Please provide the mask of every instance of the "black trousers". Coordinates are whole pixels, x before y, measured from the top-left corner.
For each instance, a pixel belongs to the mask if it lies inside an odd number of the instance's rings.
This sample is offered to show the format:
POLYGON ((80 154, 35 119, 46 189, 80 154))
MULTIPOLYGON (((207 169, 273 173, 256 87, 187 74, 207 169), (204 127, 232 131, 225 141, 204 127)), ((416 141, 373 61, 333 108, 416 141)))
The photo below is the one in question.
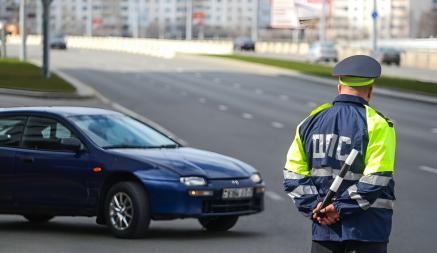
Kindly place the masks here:
POLYGON ((311 253, 387 253, 387 243, 374 243, 370 242, 350 241, 337 242, 333 241, 313 241, 312 244, 311 253))

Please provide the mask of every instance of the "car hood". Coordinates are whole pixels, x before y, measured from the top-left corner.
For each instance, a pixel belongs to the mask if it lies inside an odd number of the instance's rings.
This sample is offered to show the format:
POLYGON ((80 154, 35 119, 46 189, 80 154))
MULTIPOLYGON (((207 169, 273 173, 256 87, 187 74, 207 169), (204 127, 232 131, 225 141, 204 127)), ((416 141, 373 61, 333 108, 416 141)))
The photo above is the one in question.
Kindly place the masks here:
POLYGON ((191 148, 181 147, 183 148, 169 149, 114 149, 110 151, 123 156, 160 167, 168 169, 182 176, 202 176, 211 179, 246 178, 248 177, 257 171, 249 165, 236 159, 215 153, 207 151, 191 148))

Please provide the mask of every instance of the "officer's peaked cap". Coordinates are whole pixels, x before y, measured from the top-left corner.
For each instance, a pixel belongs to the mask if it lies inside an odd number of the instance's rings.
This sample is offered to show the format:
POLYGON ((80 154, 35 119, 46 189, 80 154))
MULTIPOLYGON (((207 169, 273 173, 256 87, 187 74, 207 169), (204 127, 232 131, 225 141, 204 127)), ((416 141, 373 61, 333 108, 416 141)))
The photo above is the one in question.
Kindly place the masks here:
POLYGON ((344 59, 337 64, 332 71, 332 75, 340 77, 343 76, 348 76, 368 78, 376 78, 380 77, 381 73, 381 66, 374 58, 364 55, 355 55, 344 59))

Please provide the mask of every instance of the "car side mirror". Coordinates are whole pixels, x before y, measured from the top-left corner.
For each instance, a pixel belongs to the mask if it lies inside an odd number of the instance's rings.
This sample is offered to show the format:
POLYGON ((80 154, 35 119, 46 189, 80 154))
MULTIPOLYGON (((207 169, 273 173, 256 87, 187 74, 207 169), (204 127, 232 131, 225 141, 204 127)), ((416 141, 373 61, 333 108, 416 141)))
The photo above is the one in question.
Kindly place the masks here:
POLYGON ((82 144, 78 139, 74 138, 64 138, 60 140, 60 144, 64 149, 73 151, 77 153, 83 150, 83 148, 82 144))

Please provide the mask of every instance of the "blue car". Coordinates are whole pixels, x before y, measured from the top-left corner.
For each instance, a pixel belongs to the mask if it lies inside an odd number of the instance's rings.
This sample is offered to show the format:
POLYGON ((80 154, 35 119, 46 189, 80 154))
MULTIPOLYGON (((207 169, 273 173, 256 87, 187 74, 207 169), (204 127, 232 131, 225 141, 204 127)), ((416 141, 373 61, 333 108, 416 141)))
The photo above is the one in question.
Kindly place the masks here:
POLYGON ((0 109, 0 213, 22 215, 29 221, 35 223, 47 222, 55 216, 96 216, 98 224, 107 225, 114 235, 121 238, 136 238, 144 235, 151 220, 164 220, 180 218, 197 218, 204 229, 211 231, 226 231, 233 227, 240 216, 262 212, 263 208, 265 186, 259 173, 251 166, 238 160, 219 154, 183 146, 171 138, 142 122, 120 113, 103 109, 79 107, 30 107, 20 108, 0 109))

